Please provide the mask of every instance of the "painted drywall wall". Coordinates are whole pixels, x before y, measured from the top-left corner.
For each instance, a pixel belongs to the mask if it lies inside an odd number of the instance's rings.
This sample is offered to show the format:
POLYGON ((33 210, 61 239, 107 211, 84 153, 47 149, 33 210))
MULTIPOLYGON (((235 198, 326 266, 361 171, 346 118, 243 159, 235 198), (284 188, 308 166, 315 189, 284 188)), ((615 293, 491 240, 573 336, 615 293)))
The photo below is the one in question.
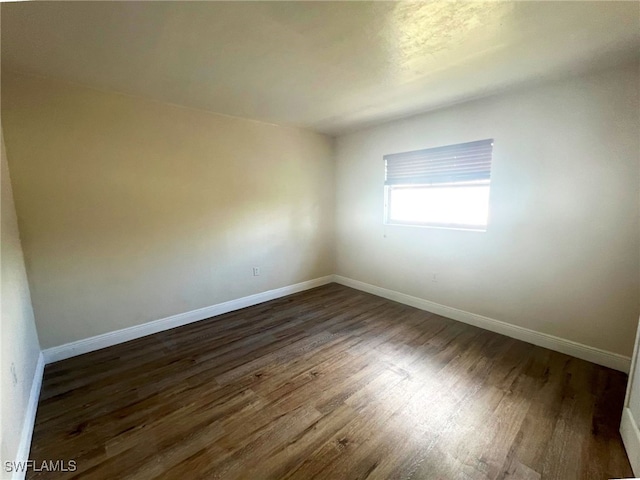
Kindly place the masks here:
POLYGON ((637 320, 640 258, 638 184, 640 160, 638 73, 637 64, 605 72, 572 78, 520 92, 475 101, 339 137, 336 142, 337 273, 350 278, 623 355, 631 354, 637 320), (451 144, 487 138, 494 138, 490 223, 486 233, 417 227, 383 225, 384 154, 451 144))
MULTIPOLYGON (((637 323, 634 349, 624 407, 622 415, 620 430, 627 454, 635 475, 640 477, 640 431, 638 427, 640 424, 640 366, 639 362, 640 347, 640 323, 637 323)), ((638 77, 640 80, 640 64, 638 70, 638 77)))
POLYGON ((334 178, 333 139, 315 133, 189 109, 30 76, 2 74, 2 118, 13 180, 14 192, 38 330, 43 349, 333 273, 334 178), (260 267, 260 276, 253 276, 252 267, 260 267))
POLYGON ((0 398, 0 451, 1 471, 6 473, 4 469, 6 461, 25 460, 16 458, 22 437, 24 427, 27 417, 30 394, 40 353, 40 348, 31 303, 30 294, 18 229, 3 136, 1 142, 1 232, 0 266, 1 276, 0 293, 1 297, 0 340, 1 379, 0 398))

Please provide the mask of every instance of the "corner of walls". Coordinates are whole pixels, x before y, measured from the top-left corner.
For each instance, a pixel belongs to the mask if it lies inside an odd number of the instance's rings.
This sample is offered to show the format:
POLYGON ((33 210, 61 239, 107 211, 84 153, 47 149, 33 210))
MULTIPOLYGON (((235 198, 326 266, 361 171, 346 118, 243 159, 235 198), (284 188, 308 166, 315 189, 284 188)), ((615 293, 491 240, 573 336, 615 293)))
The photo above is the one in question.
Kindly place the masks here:
POLYGON ((28 458, 44 369, 44 358, 41 352, 32 309, 30 291, 24 261, 14 204, 12 188, 3 136, 0 131, 2 156, 1 165, 1 280, 2 302, 0 337, 0 360, 2 387, 0 391, 1 398, 0 405, 1 436, 0 455, 2 473, 11 473, 12 478, 19 479, 24 478, 24 469, 16 468, 16 462, 25 462, 28 458))
POLYGON ((11 75, 2 81, 2 118, 10 150, 15 199, 21 226, 40 340, 44 349, 144 324, 162 318, 306 281, 333 273, 333 138, 303 129, 273 125, 85 87, 58 80, 28 75, 11 75))

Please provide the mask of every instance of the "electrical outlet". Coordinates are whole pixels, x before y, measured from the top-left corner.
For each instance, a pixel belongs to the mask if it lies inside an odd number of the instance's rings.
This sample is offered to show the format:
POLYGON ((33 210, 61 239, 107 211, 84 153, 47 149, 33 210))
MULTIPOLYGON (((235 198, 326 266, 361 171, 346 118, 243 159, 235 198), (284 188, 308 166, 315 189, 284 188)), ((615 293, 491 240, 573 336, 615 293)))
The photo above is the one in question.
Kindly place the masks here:
POLYGON ((434 273, 432 276, 432 282, 434 283, 438 283, 438 274, 434 273))
POLYGON ((253 276, 260 276, 260 267, 253 267, 253 276))

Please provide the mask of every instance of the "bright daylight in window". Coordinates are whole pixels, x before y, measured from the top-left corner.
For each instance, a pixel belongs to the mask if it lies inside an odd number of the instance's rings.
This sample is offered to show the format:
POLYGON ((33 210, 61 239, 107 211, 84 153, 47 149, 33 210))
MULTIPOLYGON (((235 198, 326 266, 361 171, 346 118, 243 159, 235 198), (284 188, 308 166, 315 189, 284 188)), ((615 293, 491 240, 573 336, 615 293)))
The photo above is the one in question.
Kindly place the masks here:
POLYGON ((485 230, 488 223, 490 180, 493 140, 488 140, 467 143, 385 156, 386 168, 385 191, 386 195, 385 222, 390 224, 428 226, 485 230))

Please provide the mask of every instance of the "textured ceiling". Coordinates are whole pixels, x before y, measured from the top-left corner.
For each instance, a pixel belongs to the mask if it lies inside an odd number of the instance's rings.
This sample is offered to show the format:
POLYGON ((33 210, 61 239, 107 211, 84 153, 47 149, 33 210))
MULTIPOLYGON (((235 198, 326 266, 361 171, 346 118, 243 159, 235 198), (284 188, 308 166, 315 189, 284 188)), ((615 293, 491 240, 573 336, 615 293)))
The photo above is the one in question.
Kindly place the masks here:
POLYGON ((332 134, 482 96, 537 80, 629 62, 640 52, 640 2, 439 2, 32 2, 2 3, 2 70, 32 73, 205 110, 277 123, 300 126, 332 134))

